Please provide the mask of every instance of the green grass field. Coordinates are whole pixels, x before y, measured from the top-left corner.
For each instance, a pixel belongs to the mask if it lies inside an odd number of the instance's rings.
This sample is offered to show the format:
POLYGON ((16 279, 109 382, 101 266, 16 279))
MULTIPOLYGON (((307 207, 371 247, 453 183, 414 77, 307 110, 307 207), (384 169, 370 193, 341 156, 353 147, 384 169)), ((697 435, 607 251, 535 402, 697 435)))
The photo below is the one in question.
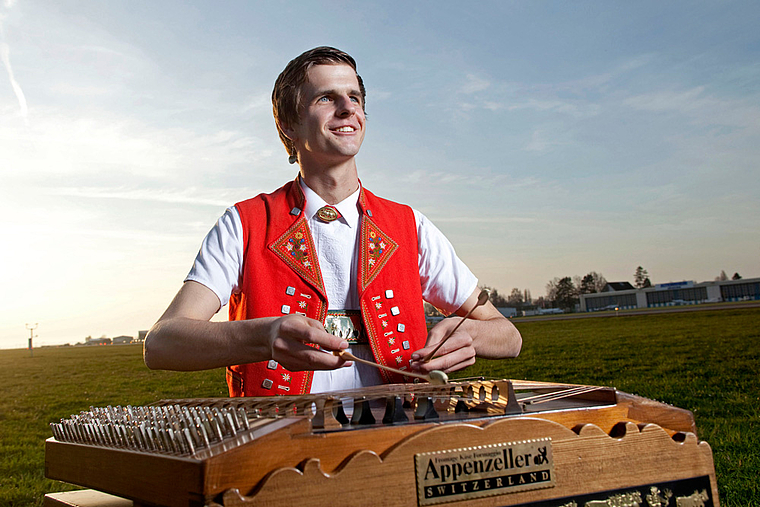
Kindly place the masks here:
MULTIPOLYGON (((760 362, 760 308, 737 309, 554 321, 516 322, 525 339, 521 357, 507 361, 482 361, 461 374, 468 375, 604 385, 690 409, 695 415, 700 437, 712 445, 722 505, 728 507, 760 505, 760 387, 757 369, 760 362)), ((92 406, 148 404, 163 398, 225 396, 226 392, 223 370, 192 373, 152 372, 143 367, 140 346, 93 347, 36 349, 32 358, 28 350, 1 350, 0 360, 0 506, 41 505, 44 494, 74 487, 44 478, 44 440, 52 435, 47 424, 92 406)))

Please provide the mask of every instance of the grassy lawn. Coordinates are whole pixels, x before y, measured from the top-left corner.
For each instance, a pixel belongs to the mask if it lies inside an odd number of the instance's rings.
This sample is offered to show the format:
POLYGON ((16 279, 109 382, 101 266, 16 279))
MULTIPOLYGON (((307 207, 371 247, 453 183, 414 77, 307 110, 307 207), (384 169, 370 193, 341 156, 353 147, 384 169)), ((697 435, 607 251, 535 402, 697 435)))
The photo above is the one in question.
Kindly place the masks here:
MULTIPOLYGON (((757 367, 760 362, 760 309, 751 308, 700 312, 517 323, 525 341, 521 357, 508 361, 482 361, 460 374, 481 376, 579 383, 610 386, 694 411, 700 438, 712 444, 722 506, 730 507, 760 505, 760 390, 757 367)), ((151 372, 143 366, 140 346, 118 346, 36 349, 32 358, 27 350, 0 350, 0 485, 0 506, 41 505, 45 493, 74 487, 44 478, 44 440, 51 435, 48 424, 91 406, 145 404, 164 398, 226 396, 223 370, 192 373, 151 372)))

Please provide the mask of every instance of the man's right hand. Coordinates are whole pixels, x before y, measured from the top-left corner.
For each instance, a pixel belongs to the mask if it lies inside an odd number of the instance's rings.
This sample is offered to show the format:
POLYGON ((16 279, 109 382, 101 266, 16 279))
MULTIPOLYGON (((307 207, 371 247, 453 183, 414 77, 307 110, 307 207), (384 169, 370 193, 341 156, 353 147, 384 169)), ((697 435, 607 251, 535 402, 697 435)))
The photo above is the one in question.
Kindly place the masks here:
POLYGON ((279 363, 290 371, 317 370, 327 370, 339 368, 347 364, 346 360, 324 351, 342 350, 348 348, 348 342, 325 331, 323 326, 319 321, 300 315, 291 314, 274 319, 270 325, 271 358, 279 363))
POLYGON ((182 287, 166 311, 148 333, 144 348, 145 363, 150 369, 199 370, 264 361, 273 359, 292 371, 336 369, 350 363, 328 352, 348 348, 348 343, 344 340, 327 333, 320 322, 300 315, 292 314, 284 316, 225 322, 209 322, 210 318, 219 310, 220 302, 214 292, 200 283, 188 281, 182 287))

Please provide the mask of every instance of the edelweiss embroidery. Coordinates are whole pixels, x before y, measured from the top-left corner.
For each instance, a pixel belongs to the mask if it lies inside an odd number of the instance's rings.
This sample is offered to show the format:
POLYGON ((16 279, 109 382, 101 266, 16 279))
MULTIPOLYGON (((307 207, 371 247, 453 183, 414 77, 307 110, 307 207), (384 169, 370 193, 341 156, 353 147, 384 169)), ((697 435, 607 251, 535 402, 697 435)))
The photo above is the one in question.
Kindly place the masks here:
POLYGON ((382 238, 378 238, 374 231, 370 231, 369 235, 370 237, 368 245, 369 251, 369 257, 368 262, 371 268, 375 264, 378 259, 382 257, 386 247, 386 245, 382 238))
POLYGON ((361 235, 360 279, 363 291, 370 284, 388 261, 391 256, 398 247, 397 243, 385 234, 368 216, 363 216, 361 235))
POLYGON ((285 245, 286 249, 295 260, 307 267, 312 266, 308 258, 308 248, 306 242, 306 240, 301 232, 297 232, 293 237, 288 239, 285 245))
POLYGON ((277 240, 268 247, 273 251, 293 269, 304 278, 318 288, 323 289, 322 275, 319 266, 316 253, 306 219, 301 217, 277 240))

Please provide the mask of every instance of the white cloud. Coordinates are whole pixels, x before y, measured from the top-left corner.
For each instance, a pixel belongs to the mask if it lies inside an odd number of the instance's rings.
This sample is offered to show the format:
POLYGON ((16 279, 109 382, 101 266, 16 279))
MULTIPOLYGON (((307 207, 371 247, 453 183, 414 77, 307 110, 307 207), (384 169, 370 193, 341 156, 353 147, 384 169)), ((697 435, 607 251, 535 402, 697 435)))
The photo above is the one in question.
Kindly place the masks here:
POLYGON ((62 112, 51 110, 33 110, 30 116, 31 126, 21 130, 7 118, 0 118, 0 155, 9 170, 35 178, 47 175, 54 177, 96 175, 118 180, 130 175, 145 178, 149 180, 191 181, 201 175, 208 175, 219 169, 237 166, 255 166, 272 159, 275 148, 249 132, 228 129, 218 130, 208 129, 200 130, 197 126, 160 128, 127 116, 111 115, 72 117, 62 112))
POLYGON ((498 224, 502 225, 523 224, 533 224, 541 220, 536 217, 523 217, 496 215, 494 216, 442 216, 434 218, 436 223, 451 223, 474 224, 489 224, 493 225, 498 224))
POLYGON ((667 90, 657 91, 639 95, 633 96, 623 100, 623 104, 636 109, 658 112, 663 111, 679 111, 685 113, 699 108, 700 98, 703 94, 705 90, 704 86, 700 86, 691 89, 680 91, 667 90))
POLYGON ((525 146, 524 150, 529 151, 542 152, 550 150, 564 143, 551 138, 544 130, 538 129, 533 131, 530 142, 525 146))
POLYGON ((463 184, 471 178, 463 174, 443 171, 415 170, 402 176, 403 181, 410 183, 415 183, 426 182, 432 186, 458 184, 463 184))
POLYGON ((93 187, 58 187, 40 190, 41 195, 59 196, 100 199, 115 199, 164 203, 201 205, 219 207, 225 207, 230 205, 234 194, 239 194, 240 189, 221 191, 217 189, 204 190, 191 187, 179 189, 149 189, 141 188, 133 189, 93 187))
POLYGON ((262 112, 266 111, 267 113, 271 114, 272 104, 271 99, 271 95, 267 93, 261 93, 254 96, 250 97, 245 105, 244 104, 243 111, 246 112, 250 111, 257 112, 262 112))
POLYGON ((488 80, 478 77, 472 74, 468 74, 466 77, 467 81, 461 87, 460 91, 465 94, 472 94, 478 92, 483 91, 489 88, 491 84, 488 80))

